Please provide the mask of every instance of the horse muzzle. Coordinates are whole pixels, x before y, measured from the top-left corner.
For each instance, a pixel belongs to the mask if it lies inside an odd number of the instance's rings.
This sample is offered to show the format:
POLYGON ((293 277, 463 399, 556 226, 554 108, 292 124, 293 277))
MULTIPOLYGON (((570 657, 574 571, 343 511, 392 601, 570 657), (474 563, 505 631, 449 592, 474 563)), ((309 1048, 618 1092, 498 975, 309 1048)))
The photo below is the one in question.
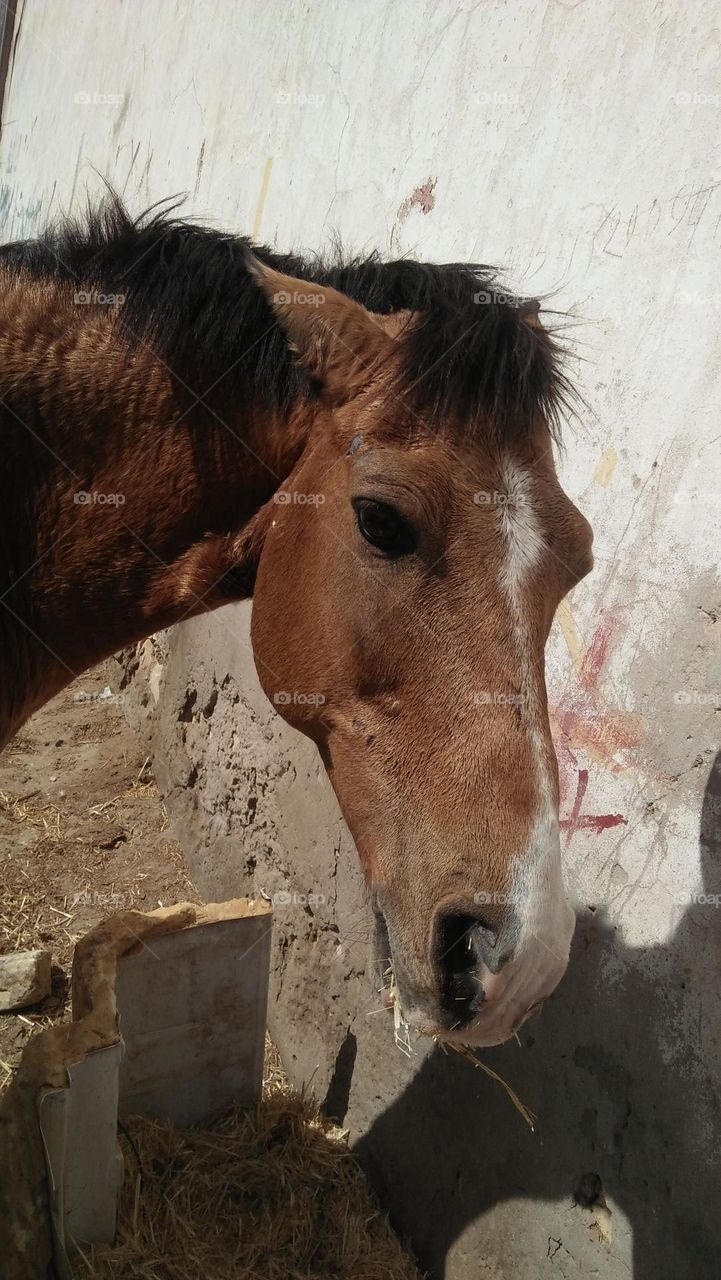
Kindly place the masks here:
POLYGON ((431 951, 418 962, 404 947, 402 932, 382 910, 376 907, 376 948, 394 1004, 398 1004, 401 1020, 420 1034, 471 1045, 490 1046, 508 1041, 528 1018, 538 1011, 566 971, 575 918, 570 908, 558 914, 552 936, 546 937, 530 928, 512 909, 494 916, 486 910, 455 902, 443 905, 435 914, 431 951))

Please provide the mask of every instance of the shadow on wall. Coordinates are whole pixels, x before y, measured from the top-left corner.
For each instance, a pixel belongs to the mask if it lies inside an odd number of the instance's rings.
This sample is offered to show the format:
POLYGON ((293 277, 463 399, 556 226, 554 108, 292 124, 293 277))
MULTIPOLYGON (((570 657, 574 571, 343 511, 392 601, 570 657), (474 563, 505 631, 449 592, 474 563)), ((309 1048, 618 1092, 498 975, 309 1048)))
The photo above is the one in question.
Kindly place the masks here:
MULTIPOLYGON (((445 1277, 447 1253, 464 1230, 494 1205, 508 1199, 566 1200, 587 1203, 598 1187, 629 1216, 634 1236, 633 1280, 694 1280, 719 1275, 721 1252, 721 1064, 719 1055, 721 943, 721 753, 717 754, 707 783, 701 816, 700 845, 706 898, 719 894, 717 907, 702 898, 687 907, 674 936, 665 944, 644 949, 626 947, 613 927, 590 911, 579 921, 569 973, 539 1020, 522 1030, 523 1052, 514 1044, 482 1053, 485 1061, 504 1076, 539 1116, 535 1135, 508 1104, 499 1101, 498 1086, 461 1058, 431 1053, 403 1095, 376 1122, 354 1149, 368 1169, 397 1228, 412 1237, 420 1262, 433 1280, 445 1277)), ((549 1237, 549 1256, 564 1244, 549 1237)), ((602 1268, 605 1245, 597 1245, 602 1268)))

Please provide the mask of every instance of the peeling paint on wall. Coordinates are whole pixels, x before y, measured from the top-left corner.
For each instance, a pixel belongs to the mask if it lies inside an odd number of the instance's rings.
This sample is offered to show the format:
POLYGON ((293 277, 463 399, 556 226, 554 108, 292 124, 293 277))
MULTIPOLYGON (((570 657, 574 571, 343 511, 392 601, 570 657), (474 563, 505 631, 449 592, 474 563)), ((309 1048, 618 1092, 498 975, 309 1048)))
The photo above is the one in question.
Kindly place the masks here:
POLYGON ((422 214, 427 216, 433 209, 435 205, 435 190, 438 180, 429 178, 425 183, 417 187, 399 206, 396 220, 401 224, 406 220, 413 209, 418 209, 422 214))

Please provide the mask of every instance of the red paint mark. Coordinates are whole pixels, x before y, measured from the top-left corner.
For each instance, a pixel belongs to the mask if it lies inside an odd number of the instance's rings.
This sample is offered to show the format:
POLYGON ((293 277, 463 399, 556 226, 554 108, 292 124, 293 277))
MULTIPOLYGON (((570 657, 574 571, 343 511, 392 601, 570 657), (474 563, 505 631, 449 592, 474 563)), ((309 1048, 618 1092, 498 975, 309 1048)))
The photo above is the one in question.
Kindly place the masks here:
POLYGON ((559 777, 561 800, 569 799, 573 776, 577 771, 576 752, 583 752, 596 762, 615 772, 623 771, 625 765, 615 757, 638 746, 646 726, 639 716, 622 710, 609 708, 599 692, 597 684, 606 661, 616 621, 604 616, 594 632, 577 680, 556 708, 552 708, 551 717, 559 763, 559 777))
POLYGON ((567 831, 566 846, 576 830, 587 830, 599 834, 612 827, 628 824, 628 820, 621 814, 581 815, 581 810, 587 789, 589 777, 588 769, 577 769, 578 779, 575 799, 570 817, 559 821, 559 827, 567 831))
POLYGON ((403 223, 413 208, 418 208, 422 214, 427 215, 432 211, 435 205, 435 190, 437 183, 437 179, 429 178, 425 183, 417 187, 399 206, 397 218, 398 222, 403 223))
POLYGON ((598 689, 598 682, 604 667, 617 620, 604 614, 595 630, 583 660, 577 681, 558 706, 550 711, 559 766, 559 808, 570 799, 575 774, 576 778, 575 793, 569 817, 560 820, 559 826, 566 832, 566 846, 576 831, 583 830, 599 834, 612 827, 629 824, 627 818, 619 813, 596 814, 581 814, 589 780, 588 769, 578 767, 578 754, 589 757, 595 762, 615 772, 622 772, 627 766, 616 757, 638 746, 646 727, 642 718, 629 712, 609 708, 598 689))
POLYGON ((577 828, 583 801, 588 784, 588 769, 579 769, 576 793, 570 818, 567 821, 567 834, 566 845, 569 842, 574 832, 577 828))
POLYGON ((628 819, 620 814, 606 814, 604 815, 585 815, 580 818, 579 829, 590 830, 598 834, 612 827, 620 825, 628 825, 628 819))
POLYGON ((593 689, 596 685, 606 660, 614 624, 609 622, 599 626, 594 633, 583 661, 580 676, 581 682, 587 690, 593 689))
MULTIPOLYGON (((628 821, 625 816, 618 814, 609 814, 605 815, 584 815, 580 816, 574 830, 588 830, 598 834, 609 828, 621 825, 628 825, 628 821)), ((572 818, 559 820, 559 828, 567 830, 571 827, 572 818)))
POLYGON ((559 768, 559 808, 563 808, 565 803, 567 791, 567 783, 571 775, 577 766, 577 757, 571 749, 565 737, 559 737, 555 745, 556 752, 559 768))
POLYGON ((559 722, 557 709, 552 714, 552 722, 557 728, 558 737, 569 749, 584 750, 609 767, 614 768, 614 755, 638 746, 645 726, 638 716, 627 712, 609 710, 601 707, 581 693, 577 695, 573 705, 563 710, 559 722))

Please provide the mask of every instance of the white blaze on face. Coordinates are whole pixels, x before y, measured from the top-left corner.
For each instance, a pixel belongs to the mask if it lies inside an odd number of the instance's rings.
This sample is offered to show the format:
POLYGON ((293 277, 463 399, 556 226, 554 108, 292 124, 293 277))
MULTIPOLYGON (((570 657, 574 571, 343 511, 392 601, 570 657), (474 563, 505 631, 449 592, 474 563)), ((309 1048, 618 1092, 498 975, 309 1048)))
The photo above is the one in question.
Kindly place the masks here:
POLYGON ((530 633, 525 595, 531 576, 541 568, 546 548, 542 527, 534 505, 534 484, 530 472, 509 455, 502 462, 503 494, 498 513, 499 527, 506 547, 500 580, 510 602, 520 671, 521 719, 530 738, 537 777, 538 804, 526 849, 519 851, 508 895, 521 925, 517 954, 496 976, 488 972, 481 976, 487 1001, 475 1025, 457 1036, 470 1043, 491 1044, 507 1038, 524 1014, 555 987, 566 968, 575 919, 566 899, 563 882, 558 821, 552 778, 547 763, 545 744, 545 706, 542 689, 543 671, 538 669, 536 645, 530 633))
POLYGON ((500 508, 500 526, 506 546, 506 555, 501 573, 502 582, 510 598, 514 613, 514 621, 522 621, 521 591, 524 581, 541 562, 545 546, 543 534, 533 503, 533 482, 527 470, 507 454, 502 464, 502 488, 500 508))

